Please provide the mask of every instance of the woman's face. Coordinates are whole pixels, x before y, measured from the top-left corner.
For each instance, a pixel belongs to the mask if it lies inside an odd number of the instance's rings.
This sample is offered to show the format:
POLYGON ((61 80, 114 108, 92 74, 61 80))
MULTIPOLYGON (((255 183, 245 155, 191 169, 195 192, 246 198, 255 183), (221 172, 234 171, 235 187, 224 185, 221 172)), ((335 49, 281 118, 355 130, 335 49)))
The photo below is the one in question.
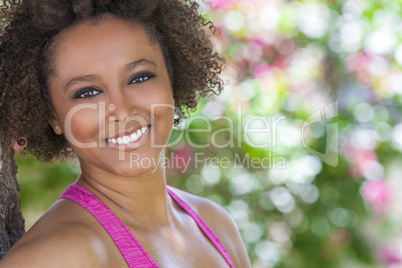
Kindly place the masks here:
POLYGON ((154 169, 154 164, 171 134, 174 116, 174 103, 173 94, 162 52, 159 45, 151 43, 144 28, 139 24, 108 16, 102 22, 94 23, 89 22, 81 24, 61 35, 54 44, 53 62, 54 74, 48 78, 49 86, 55 111, 51 123, 55 132, 64 135, 79 158, 82 170, 87 172, 98 171, 129 177, 139 175, 154 169))

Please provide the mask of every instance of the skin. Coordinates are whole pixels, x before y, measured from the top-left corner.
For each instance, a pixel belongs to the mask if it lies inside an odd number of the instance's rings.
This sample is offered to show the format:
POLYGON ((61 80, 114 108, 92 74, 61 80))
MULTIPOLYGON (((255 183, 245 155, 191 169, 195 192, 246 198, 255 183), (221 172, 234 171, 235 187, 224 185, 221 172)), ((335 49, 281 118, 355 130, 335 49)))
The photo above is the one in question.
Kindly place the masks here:
MULTIPOLYGON (((65 135, 78 157, 82 172, 76 182, 92 192, 122 220, 160 267, 228 267, 223 257, 206 237, 188 214, 181 209, 167 193, 165 172, 162 167, 131 167, 130 155, 135 154, 141 158, 156 159, 163 156, 163 145, 167 143, 173 126, 173 92, 164 60, 160 47, 150 41, 143 27, 108 15, 101 23, 82 23, 59 36, 54 45, 54 75, 48 78, 55 111, 50 122, 56 134, 65 135), (146 137, 136 147, 122 152, 105 144, 105 139, 115 136, 123 130, 140 127, 145 125, 151 126, 146 137), (83 143, 99 142, 97 146, 90 148, 78 146, 77 141, 83 143), (127 68, 128 64, 145 59, 141 64, 127 68), (151 104, 163 104, 167 106, 153 110, 151 104), (89 87, 93 90, 82 94, 81 90, 89 87), (82 77, 71 84, 66 87, 71 79, 82 77), (81 106, 71 117, 71 111, 81 106)), ((56 202, 14 246, 0 263, 0 268, 13 267, 128 267, 124 259, 108 234, 92 215, 75 202, 64 199, 56 202)), ((173 188, 174 192, 191 206, 215 232, 226 247, 236 267, 250 267, 250 263, 239 233, 233 221, 223 209, 211 201, 173 188)))

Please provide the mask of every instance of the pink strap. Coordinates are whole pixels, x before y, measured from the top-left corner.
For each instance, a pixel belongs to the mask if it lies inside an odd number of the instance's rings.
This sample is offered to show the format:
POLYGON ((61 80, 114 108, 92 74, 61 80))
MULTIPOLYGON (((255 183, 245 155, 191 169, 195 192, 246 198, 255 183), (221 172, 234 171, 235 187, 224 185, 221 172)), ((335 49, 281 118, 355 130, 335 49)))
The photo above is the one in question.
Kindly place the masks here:
POLYGON ((174 193, 171 189, 167 188, 168 193, 194 220, 201 229, 207 236, 223 256, 231 268, 235 268, 231 259, 231 258, 226 249, 218 237, 208 225, 200 218, 198 214, 196 214, 194 210, 190 207, 179 197, 174 193))
POLYGON ((126 226, 109 208, 94 195, 82 186, 74 183, 63 193, 59 199, 69 199, 75 201, 89 211, 101 224, 109 234, 119 249, 130 268, 142 268, 159 267, 156 263, 126 226))
MULTIPOLYGON (((89 211, 101 224, 111 237, 119 249, 130 268, 142 268, 159 267, 149 254, 146 251, 130 230, 126 226, 107 206, 94 195, 82 186, 74 183, 70 185, 68 189, 61 195, 59 199, 69 199, 75 201, 89 211)), ((174 193, 171 189, 167 188, 169 195, 190 215, 205 234, 211 241, 223 256, 231 268, 235 268, 229 254, 217 236, 203 220, 180 198, 174 193)))

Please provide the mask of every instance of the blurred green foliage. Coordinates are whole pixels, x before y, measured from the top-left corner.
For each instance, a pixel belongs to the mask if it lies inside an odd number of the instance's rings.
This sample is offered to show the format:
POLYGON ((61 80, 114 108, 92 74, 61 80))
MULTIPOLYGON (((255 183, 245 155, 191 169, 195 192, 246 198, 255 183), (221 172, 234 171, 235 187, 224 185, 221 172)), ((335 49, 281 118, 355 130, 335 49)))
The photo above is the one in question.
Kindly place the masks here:
POLYGON ((71 163, 60 163, 46 164, 38 161, 33 156, 29 156, 23 158, 16 156, 16 163, 18 167, 18 172, 17 176, 21 188, 20 192, 22 212, 26 222, 26 230, 28 230, 36 221, 58 198, 70 184, 74 182, 74 178, 79 174, 79 169, 71 163))

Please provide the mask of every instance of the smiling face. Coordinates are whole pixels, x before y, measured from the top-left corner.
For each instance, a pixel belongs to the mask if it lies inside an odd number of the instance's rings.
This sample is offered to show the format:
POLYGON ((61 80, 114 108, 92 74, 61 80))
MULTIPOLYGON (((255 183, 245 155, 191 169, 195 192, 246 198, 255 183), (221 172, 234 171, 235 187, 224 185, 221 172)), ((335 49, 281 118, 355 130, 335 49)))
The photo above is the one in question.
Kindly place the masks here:
POLYGON ((173 107, 174 103, 173 93, 163 55, 158 44, 152 43, 143 27, 137 23, 125 21, 108 15, 99 23, 88 22, 80 24, 59 36, 53 45, 53 75, 47 78, 54 108, 54 114, 51 123, 56 133, 65 136, 78 157, 83 172, 100 171, 130 177, 142 174, 154 168, 148 165, 149 161, 158 157, 170 136, 173 125, 174 113, 173 107), (139 159, 145 159, 140 166, 139 159))

